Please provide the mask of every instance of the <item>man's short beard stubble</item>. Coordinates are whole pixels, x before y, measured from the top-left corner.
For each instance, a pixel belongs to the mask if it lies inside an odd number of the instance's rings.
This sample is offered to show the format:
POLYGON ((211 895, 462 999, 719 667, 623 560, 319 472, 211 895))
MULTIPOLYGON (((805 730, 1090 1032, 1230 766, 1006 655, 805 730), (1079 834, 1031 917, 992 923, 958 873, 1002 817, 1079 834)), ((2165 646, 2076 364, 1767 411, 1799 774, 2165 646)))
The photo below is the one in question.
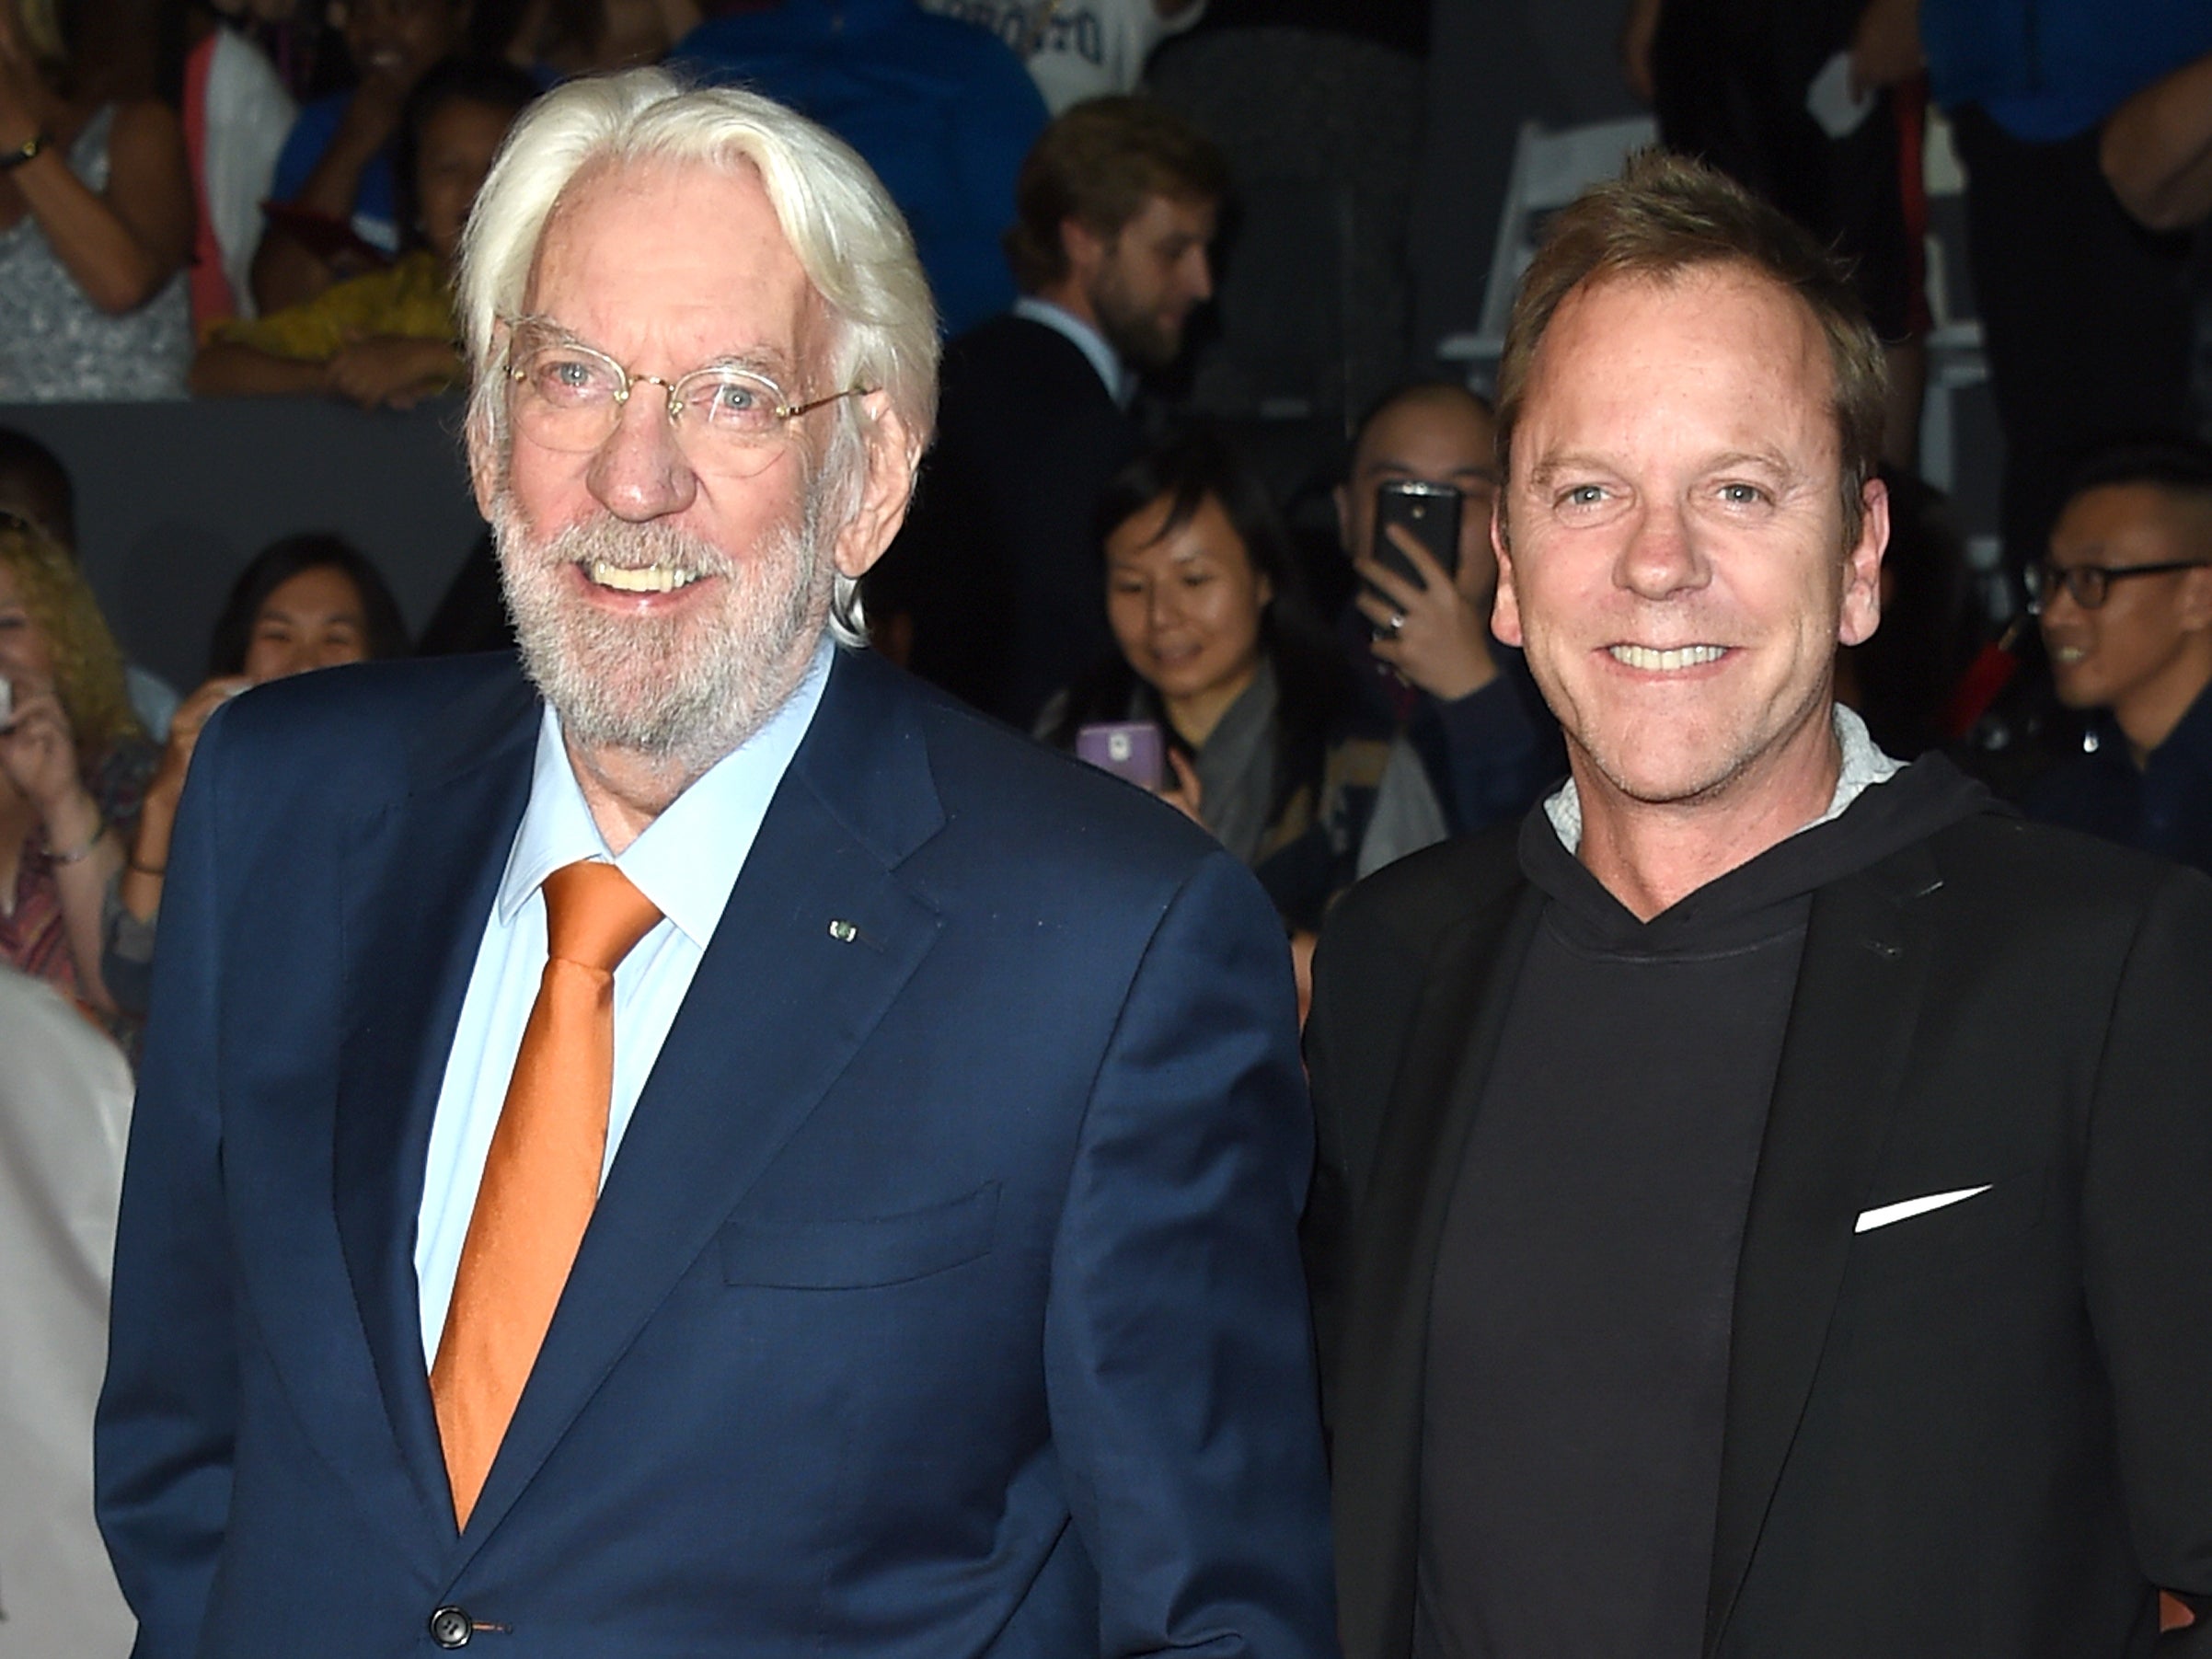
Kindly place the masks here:
POLYGON ((559 716, 567 738, 588 748, 613 747, 698 776, 759 730, 798 687, 826 624, 835 575, 822 530, 824 491, 811 477, 799 516, 778 523, 743 560, 662 523, 628 524, 605 512, 537 541, 504 483, 493 499, 492 525, 505 593, 527 674, 559 716), (596 561, 628 569, 660 566, 717 579, 721 601, 710 612, 662 617, 616 614, 584 603, 568 590, 570 567, 596 561))
POLYGON ((1135 305, 1128 296, 1126 286, 1115 273, 1103 272, 1088 295, 1100 333, 1124 363, 1139 369, 1156 372, 1169 368, 1181 351, 1181 325, 1170 326, 1158 317, 1135 305))

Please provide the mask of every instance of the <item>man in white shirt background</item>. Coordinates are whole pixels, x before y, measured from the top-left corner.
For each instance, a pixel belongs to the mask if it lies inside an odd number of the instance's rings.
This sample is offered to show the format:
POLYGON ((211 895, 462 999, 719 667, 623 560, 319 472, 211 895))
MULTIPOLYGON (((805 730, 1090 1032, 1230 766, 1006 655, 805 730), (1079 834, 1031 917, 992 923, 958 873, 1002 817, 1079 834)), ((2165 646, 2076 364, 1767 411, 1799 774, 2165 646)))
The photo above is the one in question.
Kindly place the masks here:
POLYGON ((947 349, 938 442, 924 467, 913 514, 868 590, 880 623, 895 630, 893 648, 917 674, 1026 730, 1047 700, 1110 650, 1095 509, 1102 487, 1138 451, 1143 434, 1129 410, 1141 372, 1166 369, 1181 354, 1191 313, 1212 294, 1211 248, 1229 179, 1217 150, 1193 125, 1139 98, 1106 98, 1080 104, 1054 121, 1026 158, 1017 187, 1017 218, 1003 240, 1021 296, 1011 310, 954 340, 947 349))

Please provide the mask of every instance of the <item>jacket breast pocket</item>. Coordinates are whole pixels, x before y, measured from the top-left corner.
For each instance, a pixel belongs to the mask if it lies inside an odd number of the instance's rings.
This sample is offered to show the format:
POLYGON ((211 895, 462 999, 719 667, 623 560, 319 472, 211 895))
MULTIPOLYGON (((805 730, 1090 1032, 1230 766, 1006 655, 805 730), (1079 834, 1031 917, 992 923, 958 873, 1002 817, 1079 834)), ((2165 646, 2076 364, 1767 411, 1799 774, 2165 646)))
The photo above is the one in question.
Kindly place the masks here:
POLYGON ((2050 1170, 2040 1169, 2010 1173, 1989 1181, 1985 1191, 1921 1213, 1905 1215, 1854 1236, 1851 1247, 1852 1268, 1863 1283, 1906 1284, 1952 1280, 2014 1258, 2036 1238, 2046 1215, 2051 1185, 2050 1170))
POLYGON ((858 1218, 774 1218, 741 1215, 723 1225, 720 1240, 724 1283, 731 1285, 806 1290, 835 1290, 894 1285, 937 1274, 988 1253, 994 1241, 999 1186, 990 1181, 962 1198, 887 1216, 858 1218))

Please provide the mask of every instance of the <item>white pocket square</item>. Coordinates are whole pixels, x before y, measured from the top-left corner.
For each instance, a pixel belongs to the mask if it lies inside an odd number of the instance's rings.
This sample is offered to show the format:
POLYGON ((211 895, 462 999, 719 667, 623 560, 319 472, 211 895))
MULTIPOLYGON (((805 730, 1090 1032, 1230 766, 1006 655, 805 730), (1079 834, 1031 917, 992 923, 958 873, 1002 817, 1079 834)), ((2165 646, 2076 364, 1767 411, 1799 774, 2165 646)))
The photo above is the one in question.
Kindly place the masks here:
POLYGON ((1857 1216, 1853 1233, 1863 1233, 1964 1201, 1990 1190, 1991 1182, 1978 1186, 1924 1195, 1868 1209, 1857 1216))

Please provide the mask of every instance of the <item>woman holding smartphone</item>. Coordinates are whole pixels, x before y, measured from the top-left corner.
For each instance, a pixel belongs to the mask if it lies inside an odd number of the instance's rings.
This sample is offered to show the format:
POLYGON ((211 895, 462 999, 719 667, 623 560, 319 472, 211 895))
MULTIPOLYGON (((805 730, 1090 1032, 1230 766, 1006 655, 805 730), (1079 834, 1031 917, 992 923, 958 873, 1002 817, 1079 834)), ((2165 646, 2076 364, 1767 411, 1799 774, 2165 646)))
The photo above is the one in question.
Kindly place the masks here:
POLYGON ((1110 484, 1100 504, 1108 618, 1118 650, 1048 708, 1039 731, 1050 742, 1073 750, 1087 724, 1157 722, 1169 770, 1158 792, 1215 835, 1257 873, 1294 935, 1314 931, 1330 901, 1356 877, 1443 835, 1444 817, 1413 752, 1362 718, 1342 658, 1305 600, 1294 550, 1262 486, 1215 436, 1198 431, 1130 465, 1110 484))
POLYGON ((409 646, 397 604, 375 567, 351 546, 333 535, 305 534, 282 538, 265 548, 240 572, 212 633, 209 678, 181 702, 145 794, 144 806, 106 916, 102 977, 125 1013, 143 1015, 147 998, 158 916, 175 818, 200 732, 215 709, 257 684, 325 667, 405 654, 409 646))
POLYGON ((121 655, 75 560, 63 547, 38 531, 14 520, 0 520, 0 961, 48 982, 107 1021, 117 1010, 99 971, 102 894, 121 866, 156 754, 129 706, 121 655))

